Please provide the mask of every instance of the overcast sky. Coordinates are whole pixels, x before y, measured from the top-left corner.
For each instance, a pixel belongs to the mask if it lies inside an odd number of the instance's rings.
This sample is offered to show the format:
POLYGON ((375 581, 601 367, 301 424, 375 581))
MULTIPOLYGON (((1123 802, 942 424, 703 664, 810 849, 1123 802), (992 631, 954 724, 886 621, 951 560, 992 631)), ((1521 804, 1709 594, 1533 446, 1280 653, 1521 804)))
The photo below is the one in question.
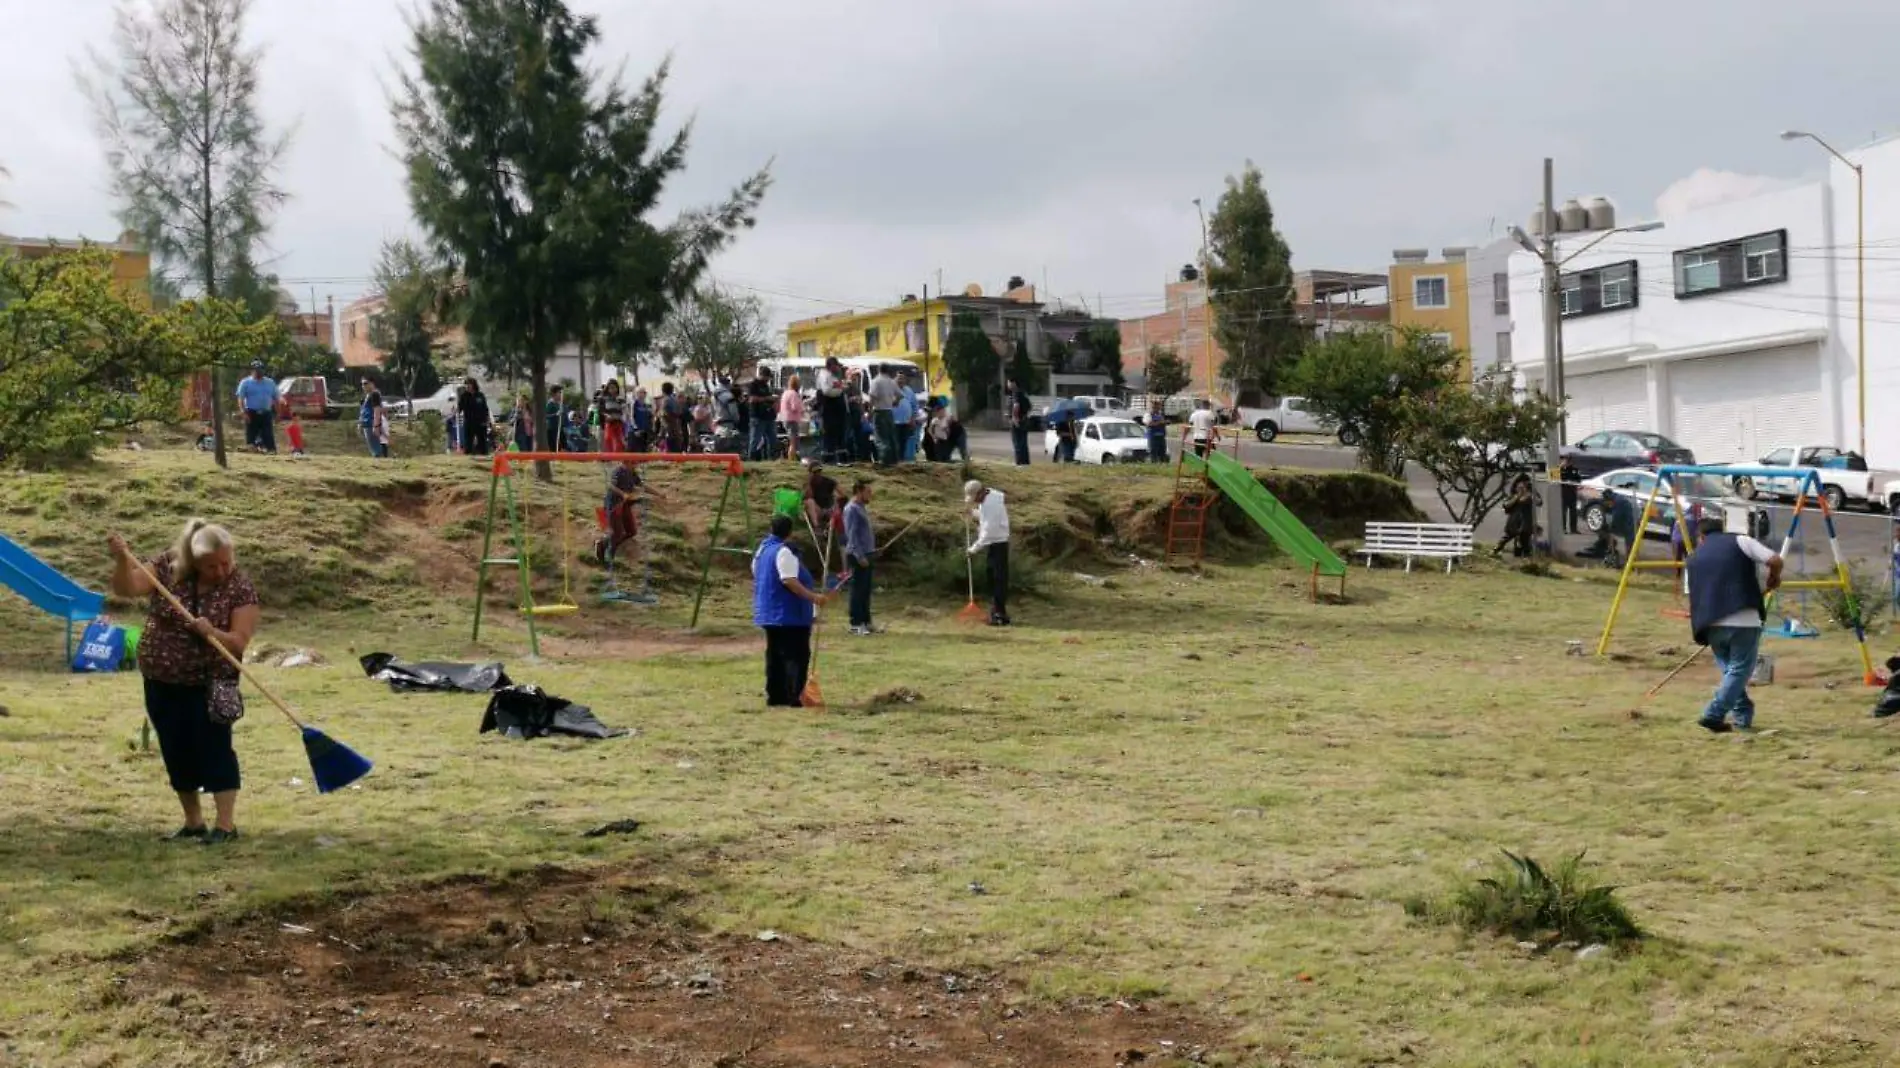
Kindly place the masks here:
MULTIPOLYGON (((1846 148, 1900 127, 1900 80, 1891 75, 1900 5, 1869 0, 1601 0, 1589 5, 1527 0, 854 0, 570 0, 601 18, 600 65, 639 76, 673 53, 669 120, 695 123, 688 169, 669 194, 670 210, 711 199, 770 159, 776 179, 757 227, 715 264, 719 278, 765 293, 779 320, 887 300, 937 281, 996 289, 1012 273, 1121 317, 1159 310, 1163 282, 1199 248, 1194 197, 1212 203, 1248 157, 1259 163, 1297 268, 1384 270, 1392 248, 1479 241, 1530 213, 1545 154, 1557 158, 1559 197, 1600 193, 1618 202, 1626 217, 1648 214, 1671 183, 1701 168, 1788 179, 1821 173, 1819 149, 1775 138, 1787 126, 1811 128, 1846 148)), ((269 121, 297 131, 281 180, 291 196, 271 232, 272 266, 299 299, 360 296, 380 242, 411 227, 383 88, 404 53, 402 9, 391 0, 256 0, 249 38, 266 48, 262 102, 269 121)), ((117 229, 101 151, 71 72, 74 58, 109 41, 112 0, 0 0, 0 31, 10 47, 0 74, 0 161, 13 175, 0 189, 0 232, 110 239, 117 229)))

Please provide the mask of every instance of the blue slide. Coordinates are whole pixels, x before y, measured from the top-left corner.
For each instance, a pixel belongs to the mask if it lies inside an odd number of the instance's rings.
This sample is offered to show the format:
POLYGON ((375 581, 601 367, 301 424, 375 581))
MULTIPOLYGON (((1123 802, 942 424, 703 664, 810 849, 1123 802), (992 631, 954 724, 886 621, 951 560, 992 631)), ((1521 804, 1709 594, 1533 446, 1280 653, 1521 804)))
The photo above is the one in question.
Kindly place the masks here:
POLYGON ((10 539, 0 534, 0 584, 19 594, 35 607, 64 621, 66 625, 69 663, 71 658, 72 623, 90 621, 103 613, 104 599, 102 594, 87 590, 10 539))

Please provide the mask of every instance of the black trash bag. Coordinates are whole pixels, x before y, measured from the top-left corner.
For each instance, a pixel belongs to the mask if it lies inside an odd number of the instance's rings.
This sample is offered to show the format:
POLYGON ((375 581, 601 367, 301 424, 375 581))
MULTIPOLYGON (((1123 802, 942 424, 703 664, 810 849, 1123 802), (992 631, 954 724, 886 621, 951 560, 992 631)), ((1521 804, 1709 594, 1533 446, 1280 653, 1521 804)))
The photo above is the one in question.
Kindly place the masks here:
POLYGON ((1889 679, 1882 694, 1877 701, 1872 713, 1875 718, 1885 718, 1900 714, 1900 655, 1889 659, 1886 663, 1889 673, 1889 679))
POLYGON ((388 682, 393 690, 400 693, 416 691, 485 693, 513 685, 500 663, 469 664, 463 663, 431 662, 408 663, 388 653, 371 653, 360 658, 361 665, 370 678, 388 682))
POLYGON ((631 730, 609 728, 600 722, 586 706, 576 705, 563 698, 547 694, 536 685, 508 686, 494 693, 484 714, 479 733, 499 731, 511 737, 530 739, 552 734, 592 739, 618 738, 631 734, 631 730))

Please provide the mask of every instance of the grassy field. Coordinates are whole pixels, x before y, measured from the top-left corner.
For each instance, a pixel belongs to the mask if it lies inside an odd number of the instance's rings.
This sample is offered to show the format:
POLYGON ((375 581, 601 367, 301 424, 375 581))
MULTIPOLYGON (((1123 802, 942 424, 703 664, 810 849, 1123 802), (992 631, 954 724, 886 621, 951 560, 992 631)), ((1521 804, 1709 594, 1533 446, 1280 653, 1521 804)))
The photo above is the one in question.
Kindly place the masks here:
MULTIPOLYGON (((0 779, 13 812, 0 852, 0 1064, 481 1063, 470 1050, 392 1047, 355 1061, 317 1035, 237 1033, 152 976, 173 953, 207 952, 282 914, 341 924, 352 904, 469 873, 495 879, 546 865, 606 877, 635 870, 675 891, 667 922, 748 936, 761 929, 850 953, 1002 976, 1032 1006, 1180 1006, 1214 1034, 1212 1062, 1273 1065, 1880 1065, 1900 1059, 1889 1012, 1900 934, 1889 905, 1900 868, 1893 816, 1900 743, 1874 724, 1847 639, 1784 644, 1752 738, 1706 736, 1690 722, 1713 675, 1698 665, 1651 702, 1642 694, 1688 646, 1657 591, 1632 597, 1610 661, 1566 656, 1566 641, 1594 638, 1611 595, 1605 572, 1534 576, 1482 563, 1459 573, 1354 571, 1345 604, 1308 604, 1302 575, 1248 555, 1193 576, 1139 564, 1140 501, 1165 498, 1166 482, 1128 472, 997 472, 1052 553, 1009 632, 959 627, 961 573, 939 573, 956 523, 933 512, 954 471, 892 482, 889 529, 929 511, 914 581, 882 597, 883 637, 824 636, 819 667, 829 712, 765 715, 742 589, 719 583, 700 636, 684 636, 678 586, 659 610, 589 608, 530 663, 513 619, 482 649, 468 643, 466 569, 429 560, 471 538, 481 479, 446 459, 362 469, 284 463, 180 486, 188 459, 149 453, 86 474, 9 482, 7 530, 96 582, 95 534, 120 524, 152 545, 185 505, 243 513, 264 493, 281 536, 247 541, 242 559, 261 578, 289 574, 263 639, 321 651, 327 666, 262 672, 296 707, 378 763, 359 789, 317 798, 293 734, 259 700, 239 730, 246 842, 224 853, 157 843, 176 817, 155 755, 139 752, 136 678, 71 678, 48 669, 56 632, 12 602, 1 609, 0 779), (1620 955, 1587 961, 1411 922, 1397 903, 1488 866, 1502 848, 1553 859, 1584 850, 1652 937, 1620 955), (477 734, 481 697, 395 694, 364 679, 353 657, 376 649, 419 657, 502 657, 513 673, 639 732, 618 741, 517 743, 477 734), (1087 558, 1060 537, 1103 527, 1130 542, 1087 558), (582 838, 586 829, 623 817, 643 821, 635 837, 582 838), (921 696, 914 704, 877 701, 900 686, 921 696)), ((691 544, 708 490, 679 484, 674 536, 691 544)), ((371 998, 387 992, 352 972, 326 986, 325 996, 371 998)), ((562 1063, 637 1063, 603 1049, 562 1063)), ((828 1063, 818 1054, 722 1063, 828 1063)))

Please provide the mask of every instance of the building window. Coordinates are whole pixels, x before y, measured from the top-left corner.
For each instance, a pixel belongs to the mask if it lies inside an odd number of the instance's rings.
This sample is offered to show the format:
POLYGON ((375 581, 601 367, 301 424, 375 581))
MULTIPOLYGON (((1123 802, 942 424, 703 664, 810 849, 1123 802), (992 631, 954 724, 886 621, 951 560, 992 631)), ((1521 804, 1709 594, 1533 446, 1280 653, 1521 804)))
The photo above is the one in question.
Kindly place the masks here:
POLYGON ((1696 253, 1678 254, 1678 295, 1685 295, 1716 291, 1721 288, 1720 261, 1714 253, 1696 253))
POLYGON ((868 353, 878 351, 880 347, 880 327, 871 327, 864 330, 864 351, 868 353))
POLYGON ((1635 308, 1641 302, 1637 261, 1627 260, 1587 270, 1566 274, 1560 277, 1561 317, 1570 318, 1635 308))
POLYGON ((1454 348, 1454 339, 1452 334, 1444 332, 1435 332, 1428 335, 1429 339, 1436 345, 1446 352, 1451 352, 1454 348))
POLYGON ((818 355, 816 340, 802 340, 797 343, 796 352, 797 357, 803 359, 815 359, 818 355))
POLYGON ((937 320, 937 335, 940 348, 946 342, 951 332, 951 317, 947 315, 938 315, 937 320))
POLYGON ((1748 238, 1742 244, 1744 282, 1752 283, 1780 280, 1784 274, 1784 238, 1779 233, 1748 238))
POLYGON ((1025 321, 1019 318, 1006 318, 1002 321, 1004 337, 1013 345, 1022 341, 1026 338, 1027 330, 1027 325, 1025 321))
POLYGON ((1512 333, 1508 331, 1501 331, 1496 334, 1496 356, 1495 363, 1499 365, 1507 365, 1514 362, 1512 352, 1512 333))
POLYGON ((1601 301, 1603 309, 1618 308, 1628 306, 1634 302, 1634 263, 1624 263, 1603 268, 1600 275, 1601 301))
POLYGON ((1444 309, 1449 307, 1448 277, 1442 275, 1417 277, 1413 279, 1413 295, 1415 307, 1421 309, 1444 309))
POLYGON ((1582 296, 1583 282, 1581 276, 1571 275, 1560 279, 1561 315, 1565 317, 1581 314, 1583 306, 1582 296))
POLYGON ((1493 274, 1493 303, 1495 315, 1503 316, 1510 314, 1509 283, 1509 276, 1507 272, 1499 272, 1493 274))
POLYGON ((1786 230, 1777 230, 1675 253, 1676 296, 1680 299, 1759 285, 1787 281, 1786 230))

